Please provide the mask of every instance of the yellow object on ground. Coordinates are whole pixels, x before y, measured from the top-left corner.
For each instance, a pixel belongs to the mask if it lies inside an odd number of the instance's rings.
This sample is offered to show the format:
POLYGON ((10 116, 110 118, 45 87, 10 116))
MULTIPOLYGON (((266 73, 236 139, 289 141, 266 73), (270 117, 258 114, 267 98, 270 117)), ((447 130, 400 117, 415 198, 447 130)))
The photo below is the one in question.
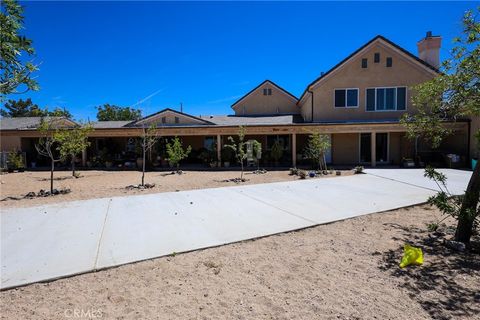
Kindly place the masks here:
POLYGON ((405 244, 404 249, 404 254, 401 261, 400 265, 401 269, 411 264, 418 265, 422 265, 423 263, 423 253, 421 249, 422 248, 418 248, 405 244))

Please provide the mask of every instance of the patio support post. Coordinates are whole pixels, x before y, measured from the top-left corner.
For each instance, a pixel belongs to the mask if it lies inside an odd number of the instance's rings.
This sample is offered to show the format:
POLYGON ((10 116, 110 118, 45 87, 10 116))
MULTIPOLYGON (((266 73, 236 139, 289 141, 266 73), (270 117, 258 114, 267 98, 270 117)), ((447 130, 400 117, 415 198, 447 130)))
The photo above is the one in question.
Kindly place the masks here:
POLYGON ((218 161, 217 166, 220 167, 221 167, 221 151, 222 147, 221 142, 221 135, 217 135, 217 157, 218 161))
POLYGON ((86 167, 84 166, 86 166, 87 156, 87 152, 86 147, 83 151, 82 149, 82 166, 86 167))
POLYGON ((296 167, 296 149, 296 133, 292 133, 291 140, 292 138, 292 166, 295 167, 296 167))
POLYGON ((376 166, 376 134, 377 133, 373 132, 371 134, 371 166, 374 167, 376 166))

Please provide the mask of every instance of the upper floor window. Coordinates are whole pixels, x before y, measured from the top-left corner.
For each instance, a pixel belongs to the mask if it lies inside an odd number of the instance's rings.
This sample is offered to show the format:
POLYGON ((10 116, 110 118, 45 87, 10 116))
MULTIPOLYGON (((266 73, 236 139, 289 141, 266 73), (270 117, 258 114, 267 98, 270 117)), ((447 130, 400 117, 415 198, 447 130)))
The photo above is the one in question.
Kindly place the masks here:
POLYGON ((166 117, 162 117, 161 120, 162 124, 165 124, 166 122, 166 117))
POLYGON ((272 89, 270 88, 267 88, 263 89, 263 95, 272 95, 272 89))
POLYGON ((335 107, 358 107, 358 90, 357 88, 353 88, 351 89, 335 89, 334 99, 335 101, 334 103, 335 107))
POLYGON ((362 68, 367 68, 368 64, 368 60, 367 58, 363 58, 361 64, 362 68))
POLYGON ((374 63, 379 63, 380 61, 380 53, 375 53, 374 56, 374 63))
POLYGON ((370 88, 366 89, 366 111, 399 111, 406 110, 406 87, 390 87, 386 88, 370 88))
POLYGON ((386 62, 386 67, 392 67, 393 61, 392 62, 392 57, 387 57, 386 62))
POLYGON ((180 121, 179 122, 179 117, 175 117, 175 122, 177 125, 180 121))

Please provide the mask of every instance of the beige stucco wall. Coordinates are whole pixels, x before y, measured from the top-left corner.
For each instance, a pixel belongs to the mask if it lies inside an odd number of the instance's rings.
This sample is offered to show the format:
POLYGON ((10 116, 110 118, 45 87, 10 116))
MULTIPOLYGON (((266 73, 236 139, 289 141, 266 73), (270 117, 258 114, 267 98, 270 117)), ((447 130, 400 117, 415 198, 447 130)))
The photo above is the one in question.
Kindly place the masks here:
POLYGON ((170 111, 166 111, 156 115, 149 119, 146 119, 144 123, 149 124, 155 123, 159 125, 162 125, 162 119, 164 116, 166 121, 164 125, 184 124, 203 124, 204 122, 181 114, 170 111), (175 117, 179 117, 179 123, 175 123, 175 117))
POLYGON ((21 150, 21 138, 18 136, 0 136, 0 147, 1 151, 13 151, 14 149, 19 150, 21 150))
MULTIPOLYGON (((366 88, 373 87, 387 87, 404 86, 409 87, 426 81, 432 78, 434 74, 428 71, 422 66, 408 57, 387 46, 380 42, 376 42, 371 47, 328 75, 317 84, 310 87, 314 93, 314 121, 342 120, 358 120, 391 119, 398 118, 406 111, 379 111, 367 112, 365 108, 366 101, 366 88), (334 89, 359 88, 359 107, 355 108, 334 108, 334 89), (361 68, 361 62, 362 58, 368 58, 368 67, 365 69, 361 68), (393 61, 393 65, 389 68, 386 67, 386 57, 392 57, 393 61), (380 63, 374 63, 374 53, 380 53, 380 63)), ((409 88, 407 91, 407 112, 414 112, 410 99, 412 92, 409 88)), ((301 103, 301 107, 306 110, 310 109, 310 102, 305 99, 301 103)))
POLYGON ((274 114, 299 114, 301 110, 297 107, 295 99, 273 85, 267 82, 251 93, 237 104, 233 106, 236 115, 251 115, 274 114), (272 89, 272 95, 263 95, 263 89, 268 89, 268 88, 272 89))
POLYGON ((359 134, 355 133, 350 134, 332 134, 332 163, 337 165, 350 164, 355 164, 359 162, 359 134))

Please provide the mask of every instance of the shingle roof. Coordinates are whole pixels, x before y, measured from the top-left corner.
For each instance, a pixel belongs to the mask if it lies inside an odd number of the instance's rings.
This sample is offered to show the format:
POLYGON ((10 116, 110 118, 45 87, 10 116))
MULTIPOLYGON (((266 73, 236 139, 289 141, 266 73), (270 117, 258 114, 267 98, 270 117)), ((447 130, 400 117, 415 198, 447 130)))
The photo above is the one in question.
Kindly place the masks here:
POLYGON ((94 129, 112 129, 125 127, 128 124, 132 122, 130 121, 99 121, 97 122, 93 122, 91 123, 94 129))
MULTIPOLYGON (((34 129, 38 128, 41 122, 42 117, 16 117, 12 118, 6 117, 0 118, 0 130, 23 130, 34 129)), ((72 120, 67 119, 63 117, 51 117, 47 118, 54 121, 61 120, 67 120, 75 124, 72 120)))
POLYGON ((254 116, 245 116, 223 115, 212 115, 210 116, 200 116, 201 119, 205 119, 217 125, 228 126, 253 125, 277 125, 290 124, 294 123, 301 122, 301 115, 276 115, 254 116))

